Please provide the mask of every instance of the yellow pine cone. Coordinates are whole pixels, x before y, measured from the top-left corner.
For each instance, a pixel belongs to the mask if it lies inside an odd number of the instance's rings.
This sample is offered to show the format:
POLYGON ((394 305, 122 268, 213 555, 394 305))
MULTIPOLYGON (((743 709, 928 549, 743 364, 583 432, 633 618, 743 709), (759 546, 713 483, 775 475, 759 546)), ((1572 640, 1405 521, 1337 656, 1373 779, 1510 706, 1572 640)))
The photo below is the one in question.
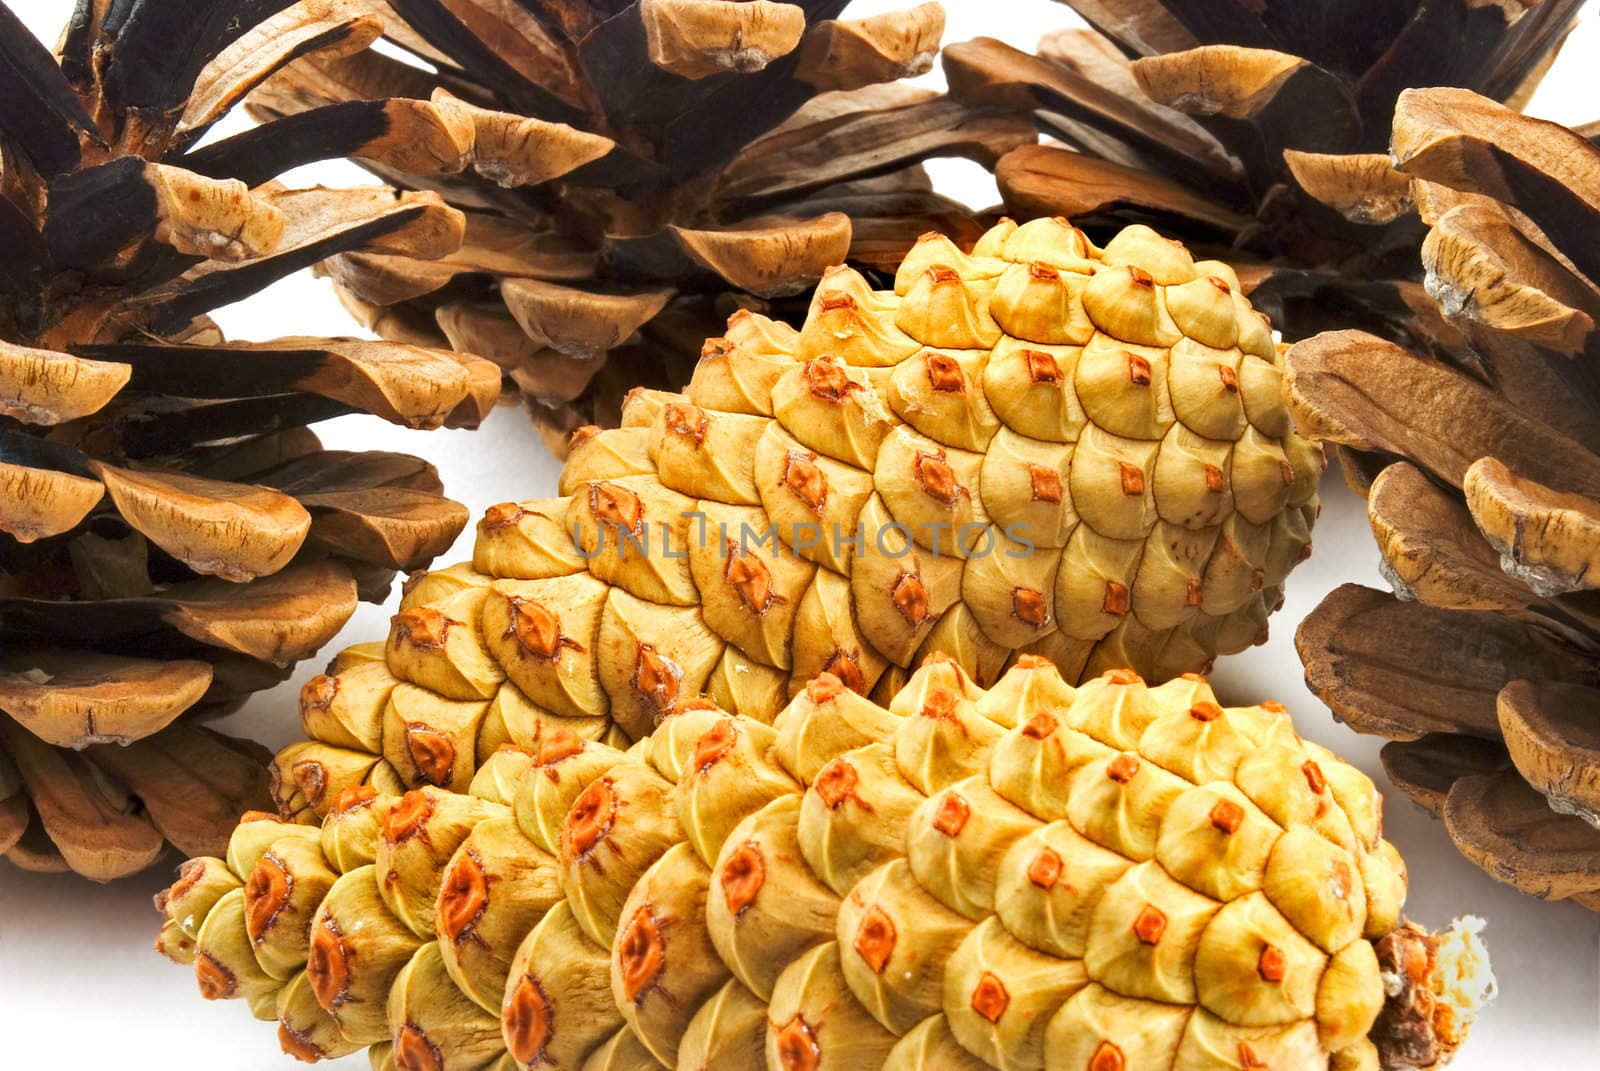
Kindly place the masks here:
POLYGON ((808 684, 769 725, 698 700, 677 705, 652 736, 623 750, 558 729, 546 732, 536 753, 511 745, 495 752, 464 795, 425 786, 395 798, 352 787, 318 829, 258 815, 240 825, 227 860, 193 859, 159 902, 166 916, 158 948, 194 968, 205 997, 245 997, 258 1017, 279 1019, 282 1047, 305 1060, 371 1046, 374 1066, 404 1071, 572 1069, 1002 1071, 1372 1071, 1443 1067, 1494 986, 1474 920, 1434 936, 1402 920, 1405 868, 1381 831, 1381 800, 1370 779, 1323 748, 1301 740, 1280 704, 1225 709, 1197 674, 1153 686, 1123 669, 1071 686, 1046 659, 1026 655, 985 691, 952 658, 930 658, 882 708, 825 674, 808 684))
POLYGON ((385 643, 355 648, 301 695, 307 741, 279 754, 275 790, 282 811, 314 822, 350 786, 468 788, 476 768, 506 741, 532 749, 552 727, 617 743, 647 735, 678 700, 701 694, 767 723, 809 679, 828 671, 860 694, 888 698, 925 654, 952 654, 979 684, 992 684, 1020 651, 1049 656, 1070 682, 1127 666, 1155 681, 1207 668, 1214 657, 1260 641, 1289 570, 1309 552, 1322 451, 1296 434, 1281 398, 1282 361, 1264 317, 1251 308, 1226 264, 1200 261, 1144 226, 1128 227, 1100 250, 1063 220, 1000 223, 967 255, 941 235, 926 235, 907 256, 890 291, 877 292, 854 270, 838 267, 822 279, 800 330, 744 312, 706 350, 684 394, 635 393, 617 430, 579 432, 555 498, 496 505, 479 522, 473 559, 413 583, 385 643))

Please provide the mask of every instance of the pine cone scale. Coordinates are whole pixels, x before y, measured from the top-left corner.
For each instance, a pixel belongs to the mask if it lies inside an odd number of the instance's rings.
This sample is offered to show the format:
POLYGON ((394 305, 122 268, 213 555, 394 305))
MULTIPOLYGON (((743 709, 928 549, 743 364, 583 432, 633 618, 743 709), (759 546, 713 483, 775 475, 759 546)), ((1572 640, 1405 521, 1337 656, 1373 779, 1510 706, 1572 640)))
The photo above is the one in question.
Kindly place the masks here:
POLYGON ((8 646, 1 702, 6 855, 28 869, 69 870, 105 881, 147 866, 170 840, 187 851, 222 847, 239 811, 270 801, 256 749, 187 724, 283 680, 290 664, 322 646, 352 614, 358 588, 372 597, 398 568, 420 566, 454 539, 466 513, 440 497, 436 472, 411 458, 324 453, 305 423, 364 409, 412 426, 478 422, 499 387, 486 362, 378 343, 297 339, 228 345, 204 313, 327 255, 345 251, 438 258, 460 246, 463 217, 433 198, 376 191, 288 190, 270 181, 285 161, 247 160, 251 138, 187 156, 184 151, 249 90, 298 55, 355 53, 378 36, 377 21, 344 3, 127 4, 116 11, 83 11, 68 29, 57 65, 8 12, 1 133, 8 165, 3 214, 10 246, 0 319, 8 426, 0 435, 0 476, 7 489, 0 581, 0 632, 8 646))
MULTIPOLYGON (((260 817, 241 826, 224 860, 194 860, 164 897, 162 952, 208 976, 190 943, 242 978, 313 932, 307 972, 317 1002, 293 1001, 294 982, 276 982, 281 1036, 330 1038, 333 1053, 375 1041, 373 1061, 440 1066, 706 1067, 715 1058, 774 1068, 1116 1067, 1133 1058, 1183 1067, 1244 1053, 1244 1065, 1400 1067, 1425 1048, 1439 1067, 1460 1047, 1486 978, 1473 923, 1436 936, 1401 921, 1404 872, 1380 833, 1379 795, 1358 771, 1298 737, 1278 705, 1222 709, 1198 675, 1151 688, 1123 670, 1071 688, 1043 658, 1017 664, 986 693, 949 660, 929 660, 884 709, 821 676, 768 725, 697 700, 681 705, 630 753, 572 738, 498 752, 463 797, 425 787, 403 797, 350 794, 317 831, 260 817), (240 917, 221 891, 263 851, 302 881, 342 869, 323 903, 254 952, 228 940, 240 917), (387 998, 387 1024, 348 1002, 357 970, 387 998), (1441 994, 1429 979, 1436 960, 1465 980, 1461 989, 1441 994), (406 854, 423 833, 449 861, 406 854), (438 911, 431 922, 406 907, 432 896, 438 911)), ((252 882, 242 918, 259 917, 279 899, 252 882)))
POLYGON ((1394 156, 1429 232, 1421 245, 1428 293, 1458 335, 1430 358, 1361 333, 1321 334, 1290 349, 1288 401, 1305 424, 1334 441, 1367 454, 1368 511, 1396 597, 1350 585, 1335 592, 1306 619, 1296 640, 1312 688, 1351 726, 1402 741, 1385 747, 1385 764, 1397 785, 1440 816, 1461 851, 1491 875, 1533 895, 1596 905, 1594 740, 1581 715, 1600 693, 1593 655, 1600 647, 1590 589, 1594 505, 1600 482, 1595 449, 1600 396, 1582 362, 1594 345, 1591 310, 1600 296, 1571 251, 1595 221, 1582 170, 1595 151, 1580 135, 1455 88, 1400 93, 1395 115, 1394 156), (1565 178, 1580 185, 1544 200, 1536 191, 1565 178))
MULTIPOLYGON (((1285 576, 1307 547, 1321 465, 1316 447, 1297 438, 1278 397, 1278 353, 1219 265, 1200 264, 1138 227, 1099 250, 1058 220, 996 228, 970 257, 941 236, 924 236, 885 292, 845 267, 829 271, 800 330, 746 312, 733 317, 724 336, 707 342, 686 394, 631 393, 619 429, 580 433, 555 499, 502 503, 483 517, 472 563, 428 574, 408 589, 380 663, 349 670, 350 703, 305 697, 301 712, 311 739, 284 751, 277 764, 281 806, 308 819, 327 810, 344 786, 398 782, 462 789, 501 741, 536 747, 548 732, 642 737, 674 703, 701 692, 770 716, 814 675, 830 671, 862 694, 895 687, 920 656, 947 651, 988 682, 1022 649, 1051 653, 1072 677, 1129 660, 1164 676, 1201 666, 1215 653, 1257 641, 1285 576)), ((327 682, 339 695, 347 672, 334 669, 327 682)))
POLYGON ((926 183, 918 162, 932 155, 963 155, 987 164, 1033 136, 1026 121, 1009 108, 969 106, 944 98, 894 92, 894 83, 931 63, 944 19, 936 3, 856 21, 834 20, 844 3, 713 5, 647 0, 590 10, 579 6, 512 10, 500 5, 412 0, 390 6, 399 18, 385 30, 393 41, 436 63, 440 75, 423 81, 412 68, 369 54, 307 56, 282 68, 253 93, 251 107, 278 121, 250 135, 263 143, 300 112, 397 97, 426 98, 439 113, 469 120, 461 159, 441 166, 403 156, 404 140, 319 127, 366 167, 400 187, 436 191, 474 217, 468 223, 509 243, 520 231, 529 251, 467 249, 461 256, 412 265, 343 259, 326 267, 360 321, 392 339, 449 343, 467 352, 490 350, 555 448, 581 423, 616 421, 622 392, 632 386, 679 387, 699 343, 732 308, 775 309, 846 258, 887 266, 932 224, 976 237, 975 217, 954 202, 883 195, 864 203, 850 186, 893 172, 900 180, 883 191, 926 183), (517 281, 536 278, 606 299, 622 296, 640 303, 639 318, 614 321, 615 337, 563 340, 526 321, 515 301, 517 281), (547 359, 546 347, 577 357, 582 367, 547 359), (667 288, 672 300, 652 308, 647 299, 667 288), (863 218, 858 235, 840 211, 863 218))

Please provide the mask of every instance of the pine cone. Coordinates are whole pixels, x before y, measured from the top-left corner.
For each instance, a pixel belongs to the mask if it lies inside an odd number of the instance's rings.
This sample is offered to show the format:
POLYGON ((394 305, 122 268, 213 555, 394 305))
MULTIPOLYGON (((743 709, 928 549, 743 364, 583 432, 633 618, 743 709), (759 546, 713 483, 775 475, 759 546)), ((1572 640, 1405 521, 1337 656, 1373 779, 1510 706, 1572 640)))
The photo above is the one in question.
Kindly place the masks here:
POLYGON ((386 337, 482 354, 502 366, 557 454, 580 424, 616 425, 624 392, 638 385, 679 390, 690 374, 701 342, 737 307, 771 312, 841 261, 891 271, 920 233, 939 228, 969 247, 982 228, 962 206, 933 193, 918 161, 933 155, 964 155, 991 166, 1003 152, 1035 138, 1027 117, 1008 108, 974 107, 894 82, 930 67, 945 21, 937 3, 851 22, 834 20, 846 0, 794 4, 654 0, 508 4, 483 0, 392 0, 384 8, 391 41, 437 66, 438 76, 373 53, 300 59, 254 92, 249 106, 260 117, 296 116, 308 107, 335 106, 317 133, 397 187, 437 191, 468 215, 462 251, 434 262, 365 253, 335 256, 321 266, 360 321, 386 337), (367 129, 394 95, 432 101, 431 152, 391 138, 373 142, 367 129))
POLYGON ((1051 33, 1033 57, 990 39, 953 45, 944 54, 953 96, 970 103, 1034 108, 1040 128, 1067 147, 1020 147, 1001 160, 996 172, 1008 209, 1022 217, 1061 213, 1091 232, 1143 221, 1184 239, 1198 252, 1234 262, 1251 298, 1292 341, 1323 330, 1358 326, 1415 349, 1433 346, 1438 319, 1419 283, 1415 252, 1423 232, 1411 207, 1408 181, 1391 170, 1385 151, 1395 100, 1407 86, 1464 86, 1518 106, 1529 97, 1576 20, 1581 0, 1554 0, 1510 7, 1467 0, 1343 0, 1333 3, 1194 3, 1121 0, 1063 0, 1096 29, 1051 33))
POLYGON ((1071 688, 1047 660, 1025 656, 985 693, 951 659, 930 659, 883 709, 826 674, 811 682, 771 724, 696 701, 678 706, 649 740, 627 751, 553 732, 536 751, 500 749, 462 795, 425 787, 398 798, 353 788, 319 829, 262 817, 239 826, 226 859, 193 859, 158 903, 167 916, 157 948, 193 968, 207 998, 245 997, 258 1018, 279 1020, 284 1049, 307 1060, 372 1046, 375 1068, 767 1068, 771 1071, 962 1069, 1439 1068, 1451 1059, 1493 982, 1473 922, 1433 936, 1402 920, 1405 866, 1381 833, 1381 797, 1365 774, 1298 736, 1281 704, 1225 709, 1195 674, 1152 688, 1124 669, 1071 688))
POLYGON ((283 3, 132 0, 114 5, 80 3, 55 60, 7 9, 0 8, 0 228, 6 248, 0 274, 0 650, 0 851, 26 869, 73 870, 103 881, 147 866, 170 840, 185 852, 223 845, 240 808, 268 801, 260 749, 175 720, 224 712, 251 692, 273 685, 338 631, 361 593, 380 598, 395 570, 420 568, 451 543, 468 518, 425 461, 400 454, 323 451, 306 423, 360 411, 413 427, 477 423, 496 395, 499 374, 488 362, 401 345, 344 339, 284 338, 262 343, 226 343, 206 314, 338 250, 440 257, 460 244, 463 217, 432 194, 285 188, 272 180, 278 161, 248 159, 235 137, 195 150, 194 143, 252 86, 297 54, 360 49, 377 37, 377 21, 336 0, 283 3))
POLYGON ((1600 908, 1600 762, 1594 718, 1600 707, 1600 624, 1592 594, 1600 576, 1600 391, 1593 374, 1599 333, 1600 150, 1572 130, 1526 117, 1464 90, 1405 92, 1396 110, 1393 152, 1431 229, 1422 248, 1428 289, 1466 342, 1457 362, 1430 359, 1356 332, 1325 334, 1294 346, 1289 357, 1290 400, 1304 426, 1353 453, 1360 483, 1371 475, 1367 508, 1396 596, 1351 584, 1334 592, 1301 626, 1298 643, 1311 687, 1352 727, 1399 741, 1384 747, 1385 767, 1402 790, 1443 818, 1461 851, 1493 876, 1535 895, 1600 908))
POLYGON ((618 430, 580 432, 555 498, 497 505, 481 520, 473 561, 431 574, 409 589, 386 643, 353 649, 301 695, 307 741, 284 749, 276 764, 279 809, 315 821, 346 787, 372 782, 391 792, 427 783, 463 792, 479 764, 506 740, 532 747, 548 724, 620 743, 646 735, 675 701, 706 691, 726 707, 769 720, 804 682, 826 670, 860 693, 891 696, 920 655, 947 651, 983 684, 991 683, 1018 650, 1047 654, 1071 680, 1124 666, 1163 680, 1260 641, 1287 574, 1309 549, 1323 455, 1295 433, 1281 398, 1279 359, 1265 320, 1238 295, 1225 266, 1192 262, 1182 248, 1136 226, 1097 250, 1072 228, 1050 219, 995 227, 968 256, 941 235, 917 243, 888 291, 876 292, 851 268, 830 270, 798 331, 749 312, 735 315, 725 337, 709 341, 685 395, 634 394, 618 430))

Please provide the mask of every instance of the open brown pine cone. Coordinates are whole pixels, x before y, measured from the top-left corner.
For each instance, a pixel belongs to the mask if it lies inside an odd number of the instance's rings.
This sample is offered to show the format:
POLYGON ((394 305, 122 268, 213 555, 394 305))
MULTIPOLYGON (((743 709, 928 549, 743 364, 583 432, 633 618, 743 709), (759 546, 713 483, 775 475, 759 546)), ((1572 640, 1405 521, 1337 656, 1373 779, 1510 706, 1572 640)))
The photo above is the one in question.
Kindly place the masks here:
POLYGON ((948 658, 931 658, 895 693, 875 705, 825 673, 768 722, 695 698, 676 704, 649 739, 626 751, 552 729, 536 748, 501 747, 461 794, 426 786, 398 796, 351 788, 319 828, 253 815, 239 826, 224 857, 191 859, 156 903, 165 916, 156 949, 192 969, 204 998, 244 1000, 257 1018, 277 1022, 281 1048, 304 1061, 369 1050, 378 1071, 986 1071, 1432 1071, 1449 1063, 1494 984, 1474 920, 1433 935, 1403 920, 1406 866, 1382 833, 1382 798, 1365 774, 1297 734, 1282 704, 1223 708, 1202 676, 1151 686, 1121 669, 1071 687, 1045 658, 1023 657, 986 692, 948 658))
POLYGON ((1493 876, 1540 897, 1573 900, 1600 911, 1600 605, 1594 589, 1600 585, 1600 286, 1600 150, 1571 129, 1525 117, 1465 90, 1408 90, 1397 105, 1391 151, 1430 230, 1422 249, 1427 288, 1462 342, 1448 360, 1426 357, 1358 332, 1326 333, 1292 347, 1289 358, 1290 402, 1304 429, 1342 446, 1352 483, 1367 493, 1369 515, 1395 595, 1350 584, 1334 592, 1301 626, 1298 643, 1311 687, 1356 730, 1388 736, 1383 761, 1397 785, 1444 820, 1461 851, 1493 876))
POLYGON ((634 386, 677 389, 686 382, 703 342, 738 307, 765 311, 815 284, 826 267, 843 262, 891 271, 920 233, 939 229, 969 247, 982 227, 964 207, 932 192, 919 160, 960 154, 990 165, 1003 153, 1036 137, 1026 116, 1007 107, 973 106, 895 81, 931 66, 945 21, 937 2, 856 21, 836 20, 846 0, 735 3, 665 0, 502 3, 497 0, 391 0, 363 5, 382 12, 390 42, 438 68, 437 75, 374 52, 310 56, 295 62, 255 91, 248 105, 260 117, 293 116, 281 141, 262 131, 262 147, 293 154, 290 132, 344 152, 397 187, 436 191, 467 214, 463 249, 438 261, 354 252, 322 264, 355 316, 384 337, 453 347, 491 358, 506 371, 557 454, 579 424, 616 425, 623 395, 634 386), (388 99, 398 95, 432 101, 429 117, 388 99), (411 139, 373 134, 399 125, 411 139))
POLYGON ((1394 177, 1385 153, 1395 100, 1409 86, 1463 86, 1519 108, 1540 81, 1575 20, 1582 0, 1498 4, 1467 0, 1263 0, 1063 0, 1093 27, 1049 34, 1033 56, 988 39, 949 46, 944 59, 954 97, 972 103, 1033 108, 1041 130, 1065 144, 1018 148, 1000 161, 996 174, 1009 211, 1018 217, 1061 213, 1091 232, 1143 221, 1185 240, 1198 253, 1233 262, 1251 298, 1292 341, 1328 329, 1358 326, 1418 350, 1434 346, 1438 319, 1419 283, 1416 249, 1421 237, 1405 180, 1394 177))
POLYGON ((150 864, 169 840, 186 852, 223 844, 241 805, 267 799, 261 749, 191 724, 273 684, 335 634, 362 595, 380 598, 394 572, 422 567, 451 543, 468 518, 424 460, 394 453, 323 451, 307 423, 363 411, 412 428, 477 424, 498 393, 499 373, 489 362, 395 343, 298 337, 228 344, 206 314, 339 250, 438 258, 460 245, 464 219, 432 193, 286 188, 272 180, 279 162, 253 155, 234 137, 197 150, 194 143, 261 79, 298 54, 345 54, 376 39, 378 22, 335 0, 134 0, 109 5, 82 0, 53 57, 5 7, 0 7, 0 603, 0 851, 19 866, 111 879, 150 864))
POLYGON ((710 341, 683 395, 636 391, 618 429, 580 431, 555 497, 497 505, 481 519, 472 562, 433 572, 410 585, 385 642, 353 647, 301 692, 305 740, 279 752, 275 786, 281 812, 312 822, 348 788, 371 783, 391 792, 426 784, 464 792, 478 766, 505 741, 532 747, 547 726, 620 743, 646 735, 676 700, 706 692, 726 707, 769 720, 806 681, 826 670, 860 693, 890 696, 921 657, 945 652, 985 686, 1022 651, 1047 655, 1069 680, 1122 668, 1162 681, 1263 640, 1289 571, 1309 553, 1323 459, 1319 446, 1297 435, 1282 400, 1280 358, 1266 321, 1239 296, 1226 266, 1198 261, 1145 227, 1131 227, 1099 249, 1060 220, 998 224, 967 254, 942 235, 918 241, 884 292, 847 266, 826 274, 799 330, 750 312, 735 314, 724 337, 710 341))

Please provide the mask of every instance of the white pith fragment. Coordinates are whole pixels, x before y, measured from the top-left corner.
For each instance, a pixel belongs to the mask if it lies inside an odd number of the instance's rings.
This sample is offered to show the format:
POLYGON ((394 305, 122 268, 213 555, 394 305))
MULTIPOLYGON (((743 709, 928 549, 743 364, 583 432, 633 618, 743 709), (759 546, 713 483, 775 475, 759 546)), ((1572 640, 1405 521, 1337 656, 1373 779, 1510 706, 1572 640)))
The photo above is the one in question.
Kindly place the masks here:
POLYGON ((1474 916, 1464 916, 1453 921, 1450 928, 1438 937, 1435 975, 1430 981, 1439 1000, 1453 1010, 1459 1022, 1464 1026, 1474 1021, 1484 1006, 1497 995, 1497 981, 1490 965, 1486 948, 1479 936, 1486 925, 1485 919, 1474 916))

